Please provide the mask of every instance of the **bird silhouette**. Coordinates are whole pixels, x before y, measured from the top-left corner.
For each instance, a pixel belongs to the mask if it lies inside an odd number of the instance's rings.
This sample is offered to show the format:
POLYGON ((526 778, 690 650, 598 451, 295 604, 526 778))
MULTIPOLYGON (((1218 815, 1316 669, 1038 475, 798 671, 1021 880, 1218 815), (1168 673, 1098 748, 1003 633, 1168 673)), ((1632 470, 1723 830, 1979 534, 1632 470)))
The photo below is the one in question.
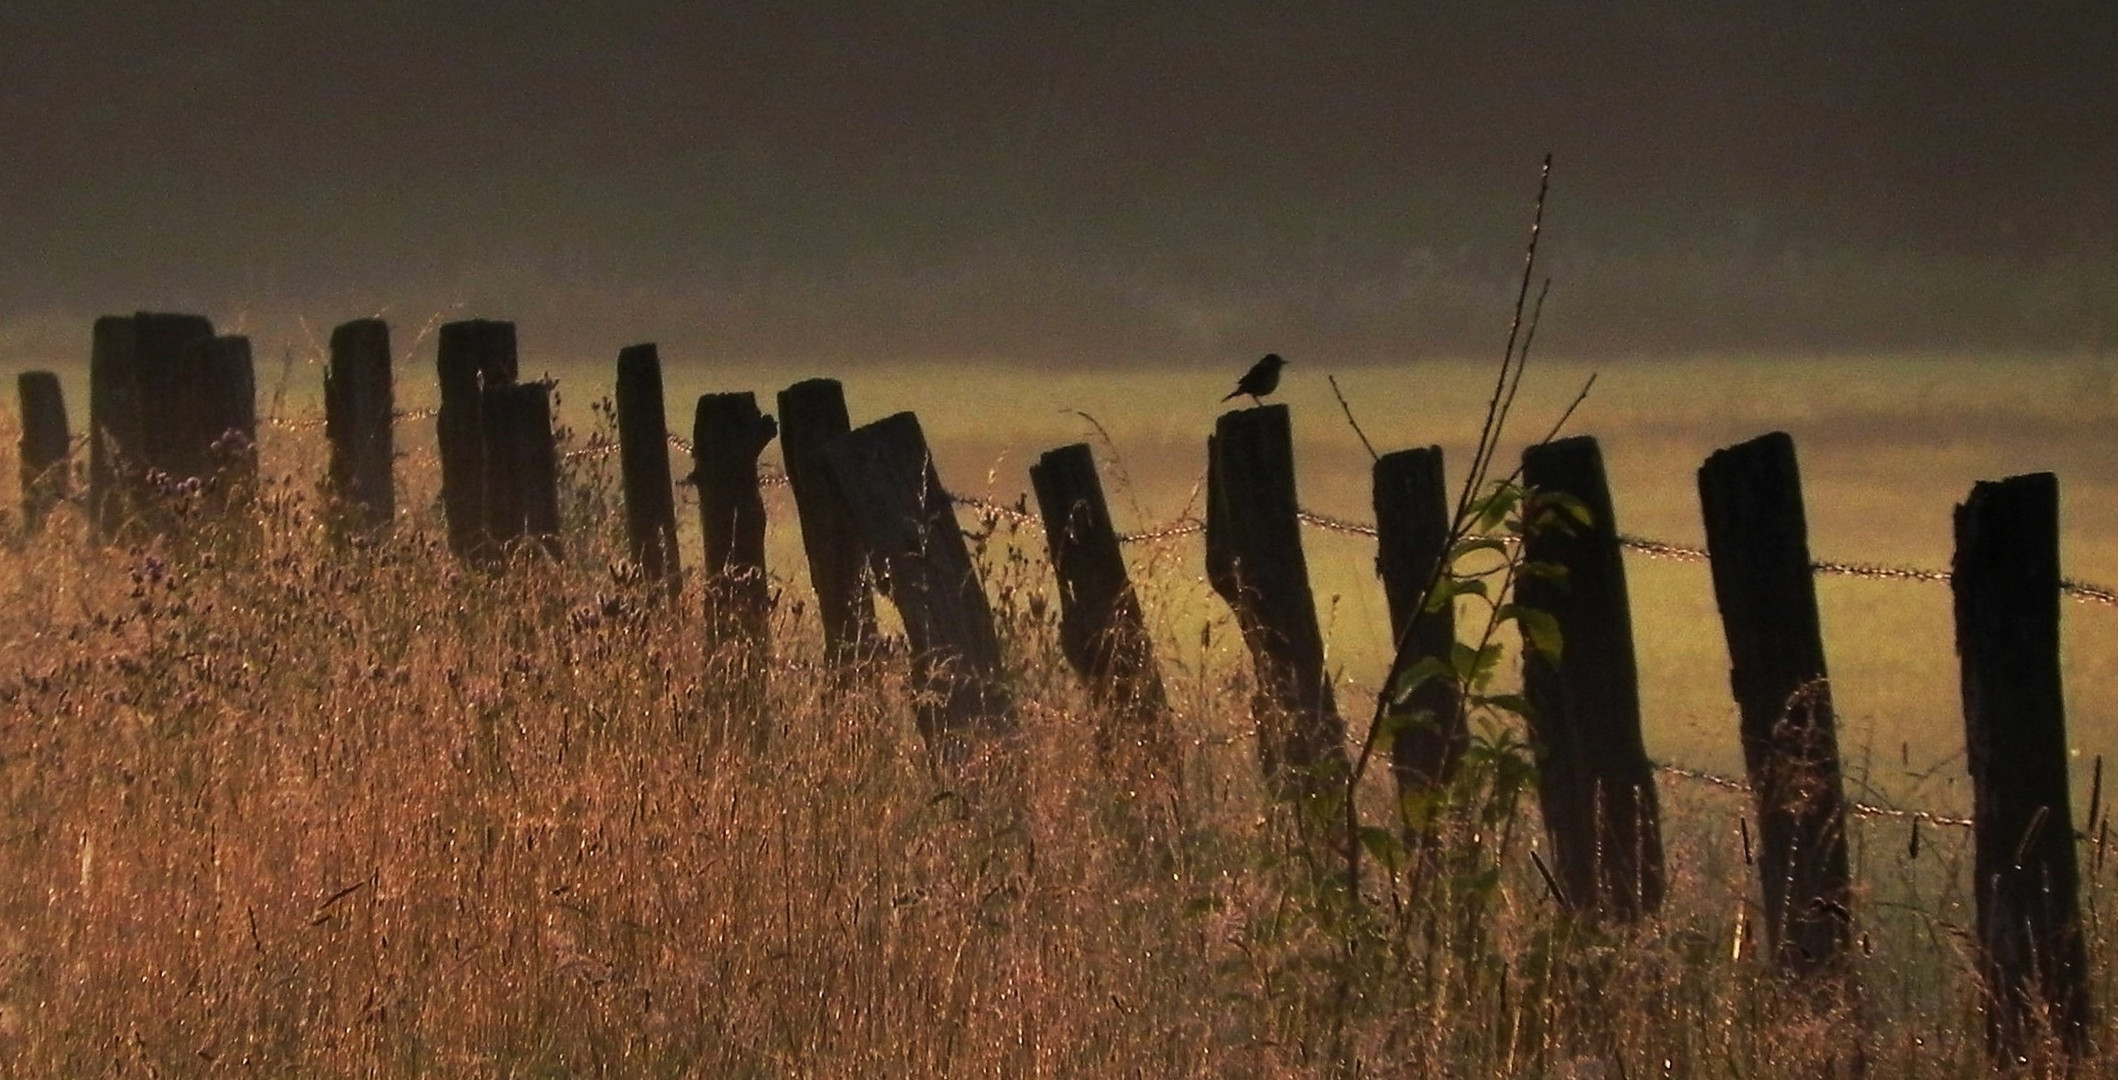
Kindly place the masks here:
POLYGON ((1249 395, 1255 403, 1261 404, 1261 398, 1274 392, 1278 386, 1281 368, 1288 362, 1274 352, 1264 356, 1243 375, 1232 392, 1220 400, 1225 402, 1239 395, 1249 395))

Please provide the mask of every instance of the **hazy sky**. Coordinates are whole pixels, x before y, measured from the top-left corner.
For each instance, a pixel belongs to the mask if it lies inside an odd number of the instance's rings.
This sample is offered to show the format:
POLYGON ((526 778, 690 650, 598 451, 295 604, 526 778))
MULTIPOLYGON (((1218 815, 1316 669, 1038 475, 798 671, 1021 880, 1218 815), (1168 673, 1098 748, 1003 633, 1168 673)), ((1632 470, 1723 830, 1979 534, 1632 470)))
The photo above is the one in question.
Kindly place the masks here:
POLYGON ((2093 353, 2118 334, 2118 4, 934 3, 94 3, 5 0, 0 18, 0 364, 84 351, 95 313, 177 307, 280 335, 297 315, 319 328, 381 309, 403 326, 439 313, 520 319, 529 345, 610 356, 625 342, 657 339, 696 355, 805 358, 976 357, 1039 363, 1228 363, 1269 349, 1350 361, 1494 350, 1542 153, 1558 157, 1547 254, 1556 283, 1542 343, 1565 354, 1910 350, 2093 353))

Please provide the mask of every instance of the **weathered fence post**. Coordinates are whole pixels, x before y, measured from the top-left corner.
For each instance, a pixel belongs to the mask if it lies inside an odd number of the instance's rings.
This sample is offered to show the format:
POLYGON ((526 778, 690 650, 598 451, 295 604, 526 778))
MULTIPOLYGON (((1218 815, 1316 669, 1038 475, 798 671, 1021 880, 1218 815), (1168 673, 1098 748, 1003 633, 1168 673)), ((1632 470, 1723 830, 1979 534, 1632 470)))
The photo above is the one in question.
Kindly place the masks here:
POLYGON ((1835 969, 1853 940, 1844 804, 1833 710, 1806 534, 1806 522, 1794 444, 1786 434, 1777 432, 1712 453, 1697 473, 1713 586, 1731 659, 1730 679, 1739 711, 1743 749, 1760 831, 1759 865, 1769 946, 1780 968, 1801 975, 1835 969))
POLYGON ((706 628, 709 651, 717 652, 724 669, 750 702, 760 701, 765 672, 769 663, 769 598, 764 549, 766 521, 758 473, 758 456, 778 432, 775 420, 759 411, 754 393, 703 394, 697 402, 693 435, 694 479, 699 495, 702 532, 706 628))
POLYGON ((1030 470, 1058 588, 1060 607, 1060 639, 1065 655, 1100 706, 1094 745, 1106 766, 1117 764, 1117 752, 1138 753, 1154 768, 1167 768, 1174 760, 1166 698, 1138 599, 1130 582, 1089 445, 1078 443, 1045 452, 1030 470))
POLYGON ((1968 763, 1974 787, 1976 919, 1987 1000, 1987 1042, 1995 1057, 2008 1062, 2029 1051, 2041 1032, 2052 1033, 2071 1054, 2087 1051, 2093 1018, 2078 895, 2079 874, 2070 799, 2059 643, 2060 577, 2056 478, 2047 472, 1976 484, 1953 518, 1956 548, 1952 579, 1968 763))
POLYGON ((513 542, 534 538, 545 553, 555 558, 560 555, 556 476, 557 453, 551 421, 549 385, 537 383, 494 386, 481 392, 484 476, 483 555, 498 559, 513 542))
POLYGON ((326 435, 330 450, 328 473, 332 497, 342 524, 360 533, 388 527, 394 516, 394 389, 388 325, 380 319, 361 319, 334 328, 330 341, 330 358, 324 380, 326 435))
POLYGON ((1300 536, 1289 409, 1284 404, 1224 412, 1209 443, 1208 499, 1206 568, 1211 586, 1231 606, 1253 661, 1255 689, 1251 699, 1261 762, 1268 788, 1319 810, 1318 800, 1334 796, 1350 769, 1345 743, 1345 731, 1323 663, 1323 646, 1300 536))
POLYGON ((106 543, 116 540, 136 513, 139 471, 143 468, 140 388, 138 378, 138 324, 132 316, 103 316, 94 322, 90 374, 90 471, 89 516, 96 541, 106 543))
POLYGON ((151 479, 199 475, 186 467, 204 459, 203 449, 193 449, 185 437, 196 424, 186 372, 200 365, 195 358, 213 338, 212 324, 202 316, 140 313, 99 318, 95 325, 91 367, 91 464, 90 515, 99 541, 114 540, 129 526, 163 529, 168 523, 151 479))
POLYGON ((459 558, 468 559, 487 556, 493 543, 486 534, 484 424, 481 391, 514 384, 517 376, 516 334, 513 323, 479 320, 447 323, 440 329, 437 348, 437 372, 441 399, 437 420, 438 449, 441 462, 443 499, 450 551, 459 558))
POLYGON ((918 724, 936 758, 947 764, 961 764, 968 756, 970 735, 1010 732, 1013 720, 990 603, 969 554, 948 493, 942 484, 916 416, 904 411, 856 429, 825 447, 825 461, 848 515, 880 566, 880 586, 899 611, 910 647, 918 724))
POLYGON ((194 444, 196 470, 187 474, 205 480, 209 506, 223 511, 254 494, 258 466, 256 452, 257 418, 254 368, 250 342, 246 336, 216 336, 199 345, 193 359, 189 397, 197 403, 196 425, 187 436, 194 444))
MULTIPOLYGON (((134 316, 138 327, 138 361, 136 369, 141 405, 142 461, 163 474, 163 482, 204 475, 208 440, 200 436, 206 421, 200 374, 215 367, 209 356, 214 335, 212 324, 202 316, 144 312, 134 316)), ((167 514, 157 514, 162 526, 167 526, 167 514)))
POLYGON ((646 580, 673 592, 681 579, 676 529, 674 494, 669 463, 669 446, 661 367, 655 344, 638 344, 621 349, 617 362, 616 409, 630 554, 646 580))
MULTIPOLYGON (((1436 446, 1391 452, 1373 463, 1372 482, 1378 546, 1377 571, 1383 582, 1395 644, 1393 671, 1408 670, 1422 658, 1433 657, 1447 664, 1456 640, 1454 603, 1449 601, 1422 613, 1418 608, 1448 555, 1450 515, 1441 448, 1436 446)), ((1470 739, 1454 680, 1438 678, 1425 681, 1406 701, 1385 711, 1387 716, 1425 712, 1430 719, 1401 727, 1392 743, 1392 769, 1403 806, 1412 807, 1432 800, 1454 777, 1470 739)))
POLYGON ((22 435, 20 447, 21 483, 25 528, 36 532, 51 509, 70 494, 70 435, 61 386, 55 372, 35 371, 18 375, 18 391, 22 415, 22 435))
POLYGON ((1536 499, 1558 494, 1578 501, 1591 518, 1584 528, 1537 523, 1538 511, 1524 540, 1524 559, 1565 568, 1561 578, 1525 574, 1516 583, 1517 602, 1555 617, 1564 649, 1556 662, 1533 650, 1524 650, 1524 686, 1538 759, 1540 800, 1566 902, 1580 912, 1629 922, 1658 909, 1666 891, 1658 795, 1644 747, 1629 603, 1617 531, 1599 447, 1592 437, 1579 436, 1530 447, 1524 453, 1523 477, 1536 499))
POLYGON ((828 475, 823 447, 851 430, 841 385, 834 379, 810 379, 792 385, 778 394, 782 454, 794 500, 811 581, 817 597, 827 652, 834 664, 845 665, 863 654, 877 636, 873 601, 865 576, 869 552, 828 475))

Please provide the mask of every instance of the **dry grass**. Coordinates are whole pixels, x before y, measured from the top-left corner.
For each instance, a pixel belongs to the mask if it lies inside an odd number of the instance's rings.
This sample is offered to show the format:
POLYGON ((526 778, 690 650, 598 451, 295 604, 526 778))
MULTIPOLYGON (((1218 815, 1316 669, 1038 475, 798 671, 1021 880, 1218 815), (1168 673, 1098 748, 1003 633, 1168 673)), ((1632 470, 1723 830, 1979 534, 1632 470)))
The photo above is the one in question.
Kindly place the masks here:
MULTIPOLYGON (((526 560, 502 576, 460 571, 445 557, 432 514, 413 514, 388 542, 354 551, 333 547, 312 515, 314 435, 274 435, 258 544, 123 551, 88 548, 73 517, 0 559, 0 1070, 12 1075, 567 1076, 1816 1076, 1865 1057, 1871 1075, 1980 1075, 1985 1069, 1965 950, 1961 838, 1933 835, 1915 860, 1894 823, 1861 829, 1865 1005, 1852 1009, 1787 988, 1758 965, 1734 798, 1706 788, 1668 788, 1673 904, 1661 920, 1617 934, 1561 920, 1525 866, 1526 823, 1490 890, 1421 890, 1378 877, 1356 916, 1321 891, 1261 799, 1245 724, 1248 684, 1225 647, 1172 631, 1163 653, 1183 746, 1179 777, 1140 785, 1094 769, 1089 708, 1052 644, 1043 560, 994 542, 988 562, 1019 681, 1024 733, 957 778, 930 774, 898 668, 885 662, 848 695, 830 691, 798 583, 784 583, 762 749, 717 704, 691 597, 657 608, 625 593, 607 572, 616 530, 603 477, 574 472, 572 554, 564 566, 526 560)), ((2096 957, 2108 953, 2101 915, 2111 870, 2091 874, 2096 957)), ((431 471, 415 461, 405 506, 429 505, 431 471)), ((0 468, 12 478, 14 434, 0 430, 0 468)), ((2110 966, 2098 960, 2098 995, 2112 1001, 2110 966)))

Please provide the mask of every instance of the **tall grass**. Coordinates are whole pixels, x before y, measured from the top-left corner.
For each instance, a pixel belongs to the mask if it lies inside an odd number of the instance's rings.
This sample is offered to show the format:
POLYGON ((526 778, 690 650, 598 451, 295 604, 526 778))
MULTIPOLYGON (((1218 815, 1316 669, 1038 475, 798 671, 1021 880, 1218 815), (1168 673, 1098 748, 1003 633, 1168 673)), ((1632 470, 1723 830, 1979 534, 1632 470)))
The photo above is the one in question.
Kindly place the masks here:
MULTIPOLYGON (((902 664, 886 657, 843 694, 825 674, 803 577, 782 568, 762 748, 716 694, 695 592, 658 606, 612 574, 621 527, 603 457, 573 458, 567 560, 524 557, 498 575, 461 569, 445 556, 430 459, 407 462, 408 514, 389 537, 356 547, 332 542, 318 513, 319 437, 310 429, 268 433, 266 481, 243 527, 134 548, 91 547, 77 513, 0 552, 0 1037, 6 1075, 571 1076, 1817 1076, 1864 1060, 1870 1075, 1980 1075, 1986 1068, 1969 956, 1962 837, 1930 829, 1916 858, 1899 822, 1857 824, 1864 930, 1857 1006, 1784 985, 1764 967, 1734 795, 1696 786, 1666 791, 1673 901, 1660 918, 1621 932, 1570 923, 1550 904, 1519 840, 1468 918, 1462 893, 1412 887, 1372 867, 1364 887, 1375 948, 1355 951, 1263 795, 1247 721, 1250 687, 1225 620, 1160 631, 1180 748, 1175 775, 1126 780, 1096 771, 1091 706, 1059 657, 1049 574, 1034 536, 997 533, 982 547, 1016 682, 1023 730, 957 776, 936 776, 915 733, 902 664)), ((2098 996, 2113 999, 2103 914, 2112 871, 2088 860, 2098 996)), ((15 432, 0 429, 0 476, 14 477, 15 432)), ((1148 591, 1198 586, 1149 576, 1148 591)))

